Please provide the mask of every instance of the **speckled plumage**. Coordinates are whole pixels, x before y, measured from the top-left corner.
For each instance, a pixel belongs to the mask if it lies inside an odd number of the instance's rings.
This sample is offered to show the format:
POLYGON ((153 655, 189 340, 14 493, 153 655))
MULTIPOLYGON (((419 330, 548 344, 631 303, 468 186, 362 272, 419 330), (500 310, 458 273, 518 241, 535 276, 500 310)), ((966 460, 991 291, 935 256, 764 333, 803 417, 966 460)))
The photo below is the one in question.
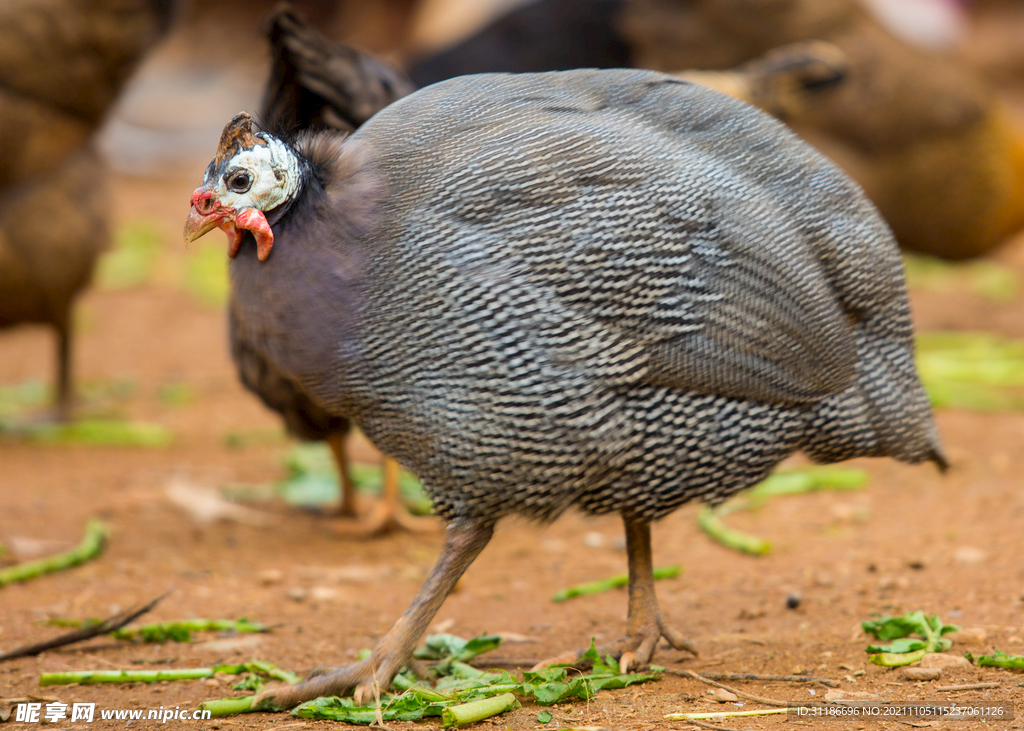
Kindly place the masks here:
POLYGON ((463 77, 426 88, 385 108, 345 142, 326 133, 302 136, 294 145, 311 163, 306 187, 292 207, 267 214, 276 236, 272 257, 259 263, 250 237, 232 264, 234 333, 255 367, 287 375, 326 416, 353 419, 373 441, 420 476, 443 517, 489 522, 514 512, 547 520, 573 504, 591 513, 618 511, 641 520, 658 519, 690 499, 719 500, 755 482, 787 455, 801 449, 823 462, 868 455, 944 463, 930 411, 914 369, 910 319, 899 255, 891 233, 854 183, 774 120, 746 105, 665 75, 630 71, 575 71, 540 75, 463 77))

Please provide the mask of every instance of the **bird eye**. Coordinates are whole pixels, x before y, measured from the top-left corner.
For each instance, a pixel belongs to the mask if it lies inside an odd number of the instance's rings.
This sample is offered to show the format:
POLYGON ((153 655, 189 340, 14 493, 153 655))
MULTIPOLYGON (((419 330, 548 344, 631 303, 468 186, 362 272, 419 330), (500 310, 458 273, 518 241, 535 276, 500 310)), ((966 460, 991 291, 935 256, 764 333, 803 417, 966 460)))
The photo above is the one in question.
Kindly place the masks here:
POLYGON ((252 177, 248 172, 243 170, 232 175, 227 182, 227 187, 234 192, 241 193, 248 191, 252 184, 252 177))

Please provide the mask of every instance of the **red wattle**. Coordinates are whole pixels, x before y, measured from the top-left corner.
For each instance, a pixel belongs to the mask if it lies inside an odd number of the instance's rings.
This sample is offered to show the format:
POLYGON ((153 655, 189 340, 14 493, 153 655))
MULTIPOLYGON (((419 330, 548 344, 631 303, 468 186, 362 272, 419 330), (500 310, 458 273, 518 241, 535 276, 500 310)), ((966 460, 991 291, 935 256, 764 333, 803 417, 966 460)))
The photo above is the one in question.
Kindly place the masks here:
POLYGON ((264 262, 268 257, 274 242, 274 235, 262 211, 252 208, 247 208, 237 214, 235 218, 235 224, 238 228, 250 230, 256 239, 258 259, 264 262))
POLYGON ((225 232, 228 238, 229 246, 228 250, 229 258, 234 258, 237 254, 240 248, 244 235, 241 230, 237 227, 233 221, 227 220, 218 227, 225 232))

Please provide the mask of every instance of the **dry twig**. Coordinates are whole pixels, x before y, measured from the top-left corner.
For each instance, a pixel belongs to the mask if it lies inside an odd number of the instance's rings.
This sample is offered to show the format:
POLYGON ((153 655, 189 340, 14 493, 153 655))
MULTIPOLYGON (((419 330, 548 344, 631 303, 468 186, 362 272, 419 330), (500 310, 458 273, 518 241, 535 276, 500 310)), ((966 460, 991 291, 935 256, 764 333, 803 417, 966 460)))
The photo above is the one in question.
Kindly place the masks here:
POLYGON ((144 606, 130 609, 112 616, 100 622, 86 626, 58 636, 49 640, 20 647, 0 655, 0 661, 36 655, 48 650, 62 647, 105 634, 123 627, 154 608, 158 603, 170 593, 170 589, 144 606))
POLYGON ((772 681, 800 683, 817 683, 834 688, 840 687, 840 683, 832 679, 801 675, 788 675, 745 673, 709 673, 701 673, 705 677, 714 680, 739 680, 772 681))
POLYGON ((717 682, 695 672, 690 670, 682 670, 682 671, 666 668, 664 672, 676 675, 682 677, 686 677, 694 679, 711 686, 727 690, 743 698, 775 707, 786 708, 790 706, 790 702, 777 700, 751 694, 735 688, 717 682))
POLYGON ((978 690, 996 688, 1000 687, 1000 682, 982 682, 980 683, 958 685, 940 686, 935 687, 935 690, 940 691, 959 691, 978 690))

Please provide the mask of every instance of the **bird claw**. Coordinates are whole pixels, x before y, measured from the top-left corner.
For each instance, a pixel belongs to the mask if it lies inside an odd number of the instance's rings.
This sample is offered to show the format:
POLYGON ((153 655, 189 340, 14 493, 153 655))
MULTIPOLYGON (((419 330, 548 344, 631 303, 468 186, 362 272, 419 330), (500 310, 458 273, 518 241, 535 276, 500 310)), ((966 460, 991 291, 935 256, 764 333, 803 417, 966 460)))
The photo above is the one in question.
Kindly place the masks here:
POLYGON ((342 695, 351 690, 357 703, 365 705, 377 698, 388 688, 399 668, 386 656, 380 664, 371 657, 353 665, 341 667, 323 666, 315 668, 306 680, 296 685, 278 687, 265 690, 255 696, 252 707, 261 710, 287 710, 307 701, 326 696, 342 695))
MULTIPOLYGON (((688 651, 696 656, 700 655, 693 643, 667 623, 659 612, 649 625, 618 640, 600 646, 596 648, 601 658, 610 655, 619 661, 619 672, 625 674, 631 669, 637 669, 649 663, 659 639, 664 638, 673 649, 688 651)), ((586 651, 569 651, 541 661, 530 669, 535 672, 554 665, 572 665, 576 667, 590 663, 581 659, 586 651)))
POLYGON ((360 517, 353 513, 337 513, 336 516, 345 518, 345 523, 335 523, 333 529, 338 536, 368 538, 381 536, 396 532, 408 531, 416 533, 435 532, 440 526, 437 520, 431 517, 423 517, 410 515, 401 504, 393 505, 382 499, 376 503, 365 517, 360 517), (359 522, 354 525, 349 522, 353 517, 359 522))

